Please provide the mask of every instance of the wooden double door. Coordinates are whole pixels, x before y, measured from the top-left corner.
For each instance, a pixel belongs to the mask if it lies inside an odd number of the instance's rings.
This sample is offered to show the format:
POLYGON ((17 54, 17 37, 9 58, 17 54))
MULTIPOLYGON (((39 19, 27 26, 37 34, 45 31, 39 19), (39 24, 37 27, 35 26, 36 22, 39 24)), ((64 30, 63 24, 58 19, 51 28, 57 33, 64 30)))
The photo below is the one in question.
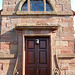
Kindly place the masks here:
POLYGON ((25 54, 26 52, 25 57, 25 75, 50 75, 50 70, 51 72, 50 67, 50 61, 51 63, 50 58, 50 43, 49 45, 50 42, 49 37, 26 37, 25 40, 25 51, 26 49, 25 54))

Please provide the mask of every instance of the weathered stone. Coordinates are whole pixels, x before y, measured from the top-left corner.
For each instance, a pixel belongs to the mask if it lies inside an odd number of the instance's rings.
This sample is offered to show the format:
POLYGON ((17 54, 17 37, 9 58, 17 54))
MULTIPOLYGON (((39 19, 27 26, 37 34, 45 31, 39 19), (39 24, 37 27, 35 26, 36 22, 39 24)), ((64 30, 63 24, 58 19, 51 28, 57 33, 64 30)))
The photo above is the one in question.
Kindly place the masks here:
MULTIPOLYGON (((25 47, 26 49, 25 41, 25 37, 49 37, 49 41, 50 49, 49 48, 51 55, 51 60, 52 64, 50 64, 52 67, 52 73, 54 73, 54 69, 59 67, 60 71, 61 71, 61 75, 75 75, 75 63, 74 46, 73 28, 73 12, 71 10, 71 4, 70 0, 47 0, 50 4, 53 9, 53 11, 46 11, 46 10, 44 7, 44 11, 21 11, 21 9, 23 5, 25 2, 25 0, 3 0, 3 9, 0 14, 0 75, 12 75, 15 65, 17 59, 18 59, 17 69, 19 70, 20 74, 21 75, 22 75, 22 70, 26 71, 25 70, 25 47), (14 58, 17 56, 19 58, 14 58), (23 55, 23 59, 22 57, 23 55), (24 61, 24 65, 23 63, 24 61)), ((30 10, 29 7, 28 10, 30 10)), ((45 7, 45 5, 43 6, 45 7)))
POLYGON ((68 41, 56 41, 56 46, 68 46, 68 41))

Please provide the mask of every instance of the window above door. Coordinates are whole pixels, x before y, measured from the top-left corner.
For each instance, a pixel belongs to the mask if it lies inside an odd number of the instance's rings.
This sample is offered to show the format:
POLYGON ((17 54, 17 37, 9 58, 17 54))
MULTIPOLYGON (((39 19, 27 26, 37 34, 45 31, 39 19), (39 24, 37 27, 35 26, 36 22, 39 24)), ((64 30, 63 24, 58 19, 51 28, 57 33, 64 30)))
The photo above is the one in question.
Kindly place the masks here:
POLYGON ((53 11, 52 7, 51 6, 47 0, 29 0, 29 3, 28 0, 26 0, 23 5, 21 9, 21 11, 29 11, 27 10, 32 11, 53 11), (28 6, 29 6, 29 7, 28 8, 28 6))
POLYGON ((52 2, 51 0, 22 0, 19 5, 17 12, 18 16, 20 13, 20 15, 29 14, 39 14, 37 15, 42 14, 53 14, 55 11, 55 6, 52 2))

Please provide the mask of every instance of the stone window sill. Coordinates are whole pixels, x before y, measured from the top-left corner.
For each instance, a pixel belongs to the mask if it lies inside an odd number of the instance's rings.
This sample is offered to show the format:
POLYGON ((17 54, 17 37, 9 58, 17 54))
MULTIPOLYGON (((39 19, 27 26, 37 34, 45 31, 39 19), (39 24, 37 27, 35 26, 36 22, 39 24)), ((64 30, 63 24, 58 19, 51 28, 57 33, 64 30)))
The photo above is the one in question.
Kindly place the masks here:
POLYGON ((19 15, 17 16, 22 16, 26 15, 24 16, 32 15, 36 16, 35 15, 37 16, 38 15, 46 15, 55 16, 53 15, 58 16, 73 16, 73 12, 71 11, 29 11, 31 12, 25 11, 1 11, 1 16, 14 16, 12 15, 16 16, 19 15))
POLYGON ((64 15, 73 15, 73 12, 71 11, 57 11, 59 12, 53 11, 28 11, 30 12, 26 11, 18 11, 17 10, 16 15, 24 15, 22 16, 27 15, 58 15, 56 16, 61 15, 61 16, 64 15))

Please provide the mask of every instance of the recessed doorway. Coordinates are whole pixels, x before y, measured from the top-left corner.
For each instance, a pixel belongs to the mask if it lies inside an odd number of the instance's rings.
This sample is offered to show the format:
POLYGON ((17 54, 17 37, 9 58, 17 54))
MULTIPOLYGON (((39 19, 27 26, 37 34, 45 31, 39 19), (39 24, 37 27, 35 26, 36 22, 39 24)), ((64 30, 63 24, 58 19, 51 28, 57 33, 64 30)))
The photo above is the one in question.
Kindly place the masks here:
POLYGON ((50 43, 50 38, 48 37, 25 37, 25 75, 50 75, 51 73, 51 69, 50 71, 51 67, 51 56, 50 43))

